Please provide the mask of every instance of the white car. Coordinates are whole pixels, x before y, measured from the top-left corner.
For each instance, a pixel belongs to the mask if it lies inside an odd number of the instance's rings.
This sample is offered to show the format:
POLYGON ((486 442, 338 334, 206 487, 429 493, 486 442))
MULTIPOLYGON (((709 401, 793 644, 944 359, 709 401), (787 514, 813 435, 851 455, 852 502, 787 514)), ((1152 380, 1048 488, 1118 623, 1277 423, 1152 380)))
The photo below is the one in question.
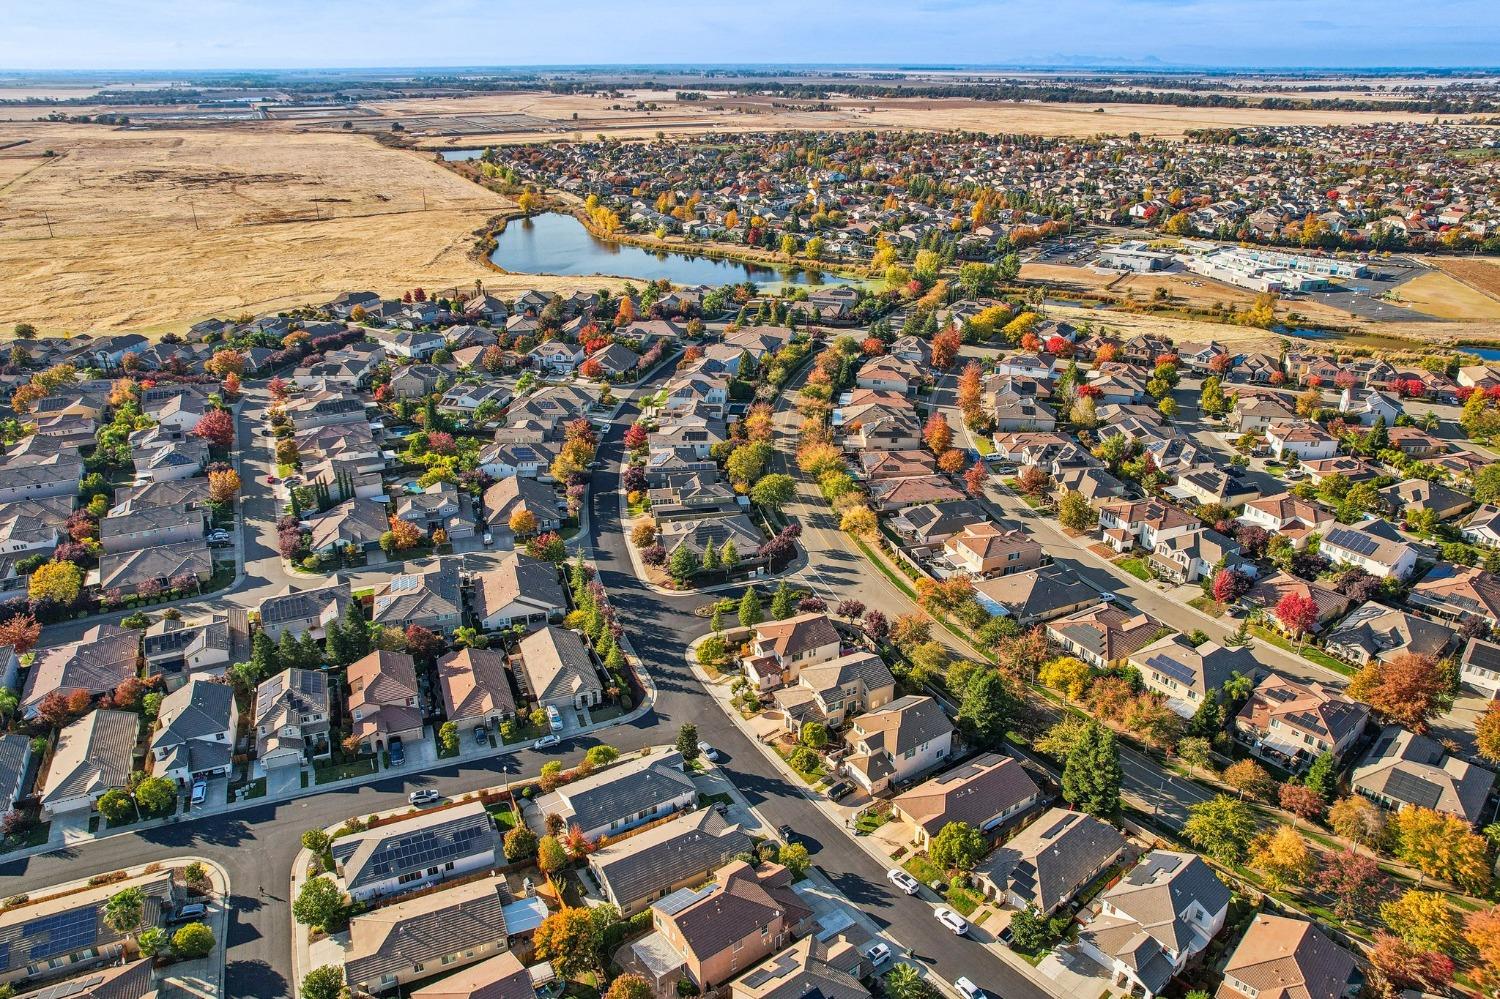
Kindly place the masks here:
POLYGON ((936 918, 956 935, 966 935, 969 927, 967 921, 952 909, 945 907, 939 907, 933 912, 936 918))
POLYGON ((897 868, 887 871, 887 879, 895 886, 908 895, 915 895, 919 892, 920 886, 916 879, 903 870, 897 868))
POLYGON ((200 779, 194 782, 191 788, 190 801, 193 806, 197 806, 203 804, 206 799, 206 781, 200 779))
POLYGON ((415 806, 420 806, 437 802, 441 796, 437 789, 427 788, 414 791, 409 794, 409 803, 415 806))
POLYGON ((542 737, 533 744, 533 748, 537 750, 546 749, 560 745, 561 741, 561 737, 555 734, 550 734, 542 737))
POLYGON ((985 992, 971 981, 965 977, 960 977, 954 981, 955 989, 966 999, 987 999, 985 992))
POLYGON ((710 744, 700 741, 697 746, 700 754, 706 759, 711 762, 716 762, 719 758, 719 753, 710 744))
POLYGON ((891 948, 886 943, 880 942, 868 948, 863 955, 872 967, 878 967, 892 956, 891 948))

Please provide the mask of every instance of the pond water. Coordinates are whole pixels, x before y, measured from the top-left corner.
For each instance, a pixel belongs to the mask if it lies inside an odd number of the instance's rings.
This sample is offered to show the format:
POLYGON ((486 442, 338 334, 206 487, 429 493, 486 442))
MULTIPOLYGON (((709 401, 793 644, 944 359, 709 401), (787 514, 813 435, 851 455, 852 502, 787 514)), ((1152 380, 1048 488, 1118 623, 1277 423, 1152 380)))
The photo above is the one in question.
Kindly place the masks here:
POLYGON ((666 279, 677 285, 720 285, 751 281, 757 284, 848 285, 858 281, 792 267, 780 268, 716 259, 677 252, 654 251, 595 237, 573 216, 560 213, 545 213, 532 218, 511 222, 500 234, 490 259, 498 266, 513 273, 564 275, 609 275, 645 280, 666 279))
POLYGON ((1307 340, 1328 340, 1337 339, 1339 335, 1331 331, 1314 329, 1298 328, 1288 329, 1280 327, 1276 332, 1307 340))
POLYGON ((458 150, 444 150, 440 151, 441 158, 447 161, 463 161, 477 159, 483 155, 484 149, 460 149, 458 150))
POLYGON ((1473 355, 1485 360, 1494 361, 1500 361, 1500 348, 1492 347, 1464 346, 1462 345, 1456 349, 1464 353, 1473 355))

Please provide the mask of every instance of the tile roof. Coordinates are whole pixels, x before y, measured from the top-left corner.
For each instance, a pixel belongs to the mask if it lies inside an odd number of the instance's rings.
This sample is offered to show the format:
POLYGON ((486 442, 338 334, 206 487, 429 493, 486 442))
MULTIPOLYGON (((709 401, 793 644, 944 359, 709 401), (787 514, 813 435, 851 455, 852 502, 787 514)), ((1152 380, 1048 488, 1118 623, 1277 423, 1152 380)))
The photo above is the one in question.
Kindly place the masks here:
MULTIPOLYGON (((1257 999, 1342 999, 1356 973, 1357 965, 1353 956, 1333 943, 1314 924, 1279 916, 1258 914, 1223 968, 1227 979, 1235 979, 1254 989, 1257 999)), ((1217 993, 1218 999, 1241 999, 1245 994, 1225 980, 1217 993)))
POLYGON ((558 814, 570 828, 574 823, 586 831, 608 826, 616 820, 629 818, 687 795, 696 801, 694 782, 682 769, 683 761, 680 752, 670 751, 616 765, 569 784, 537 800, 537 809, 543 815, 558 814))

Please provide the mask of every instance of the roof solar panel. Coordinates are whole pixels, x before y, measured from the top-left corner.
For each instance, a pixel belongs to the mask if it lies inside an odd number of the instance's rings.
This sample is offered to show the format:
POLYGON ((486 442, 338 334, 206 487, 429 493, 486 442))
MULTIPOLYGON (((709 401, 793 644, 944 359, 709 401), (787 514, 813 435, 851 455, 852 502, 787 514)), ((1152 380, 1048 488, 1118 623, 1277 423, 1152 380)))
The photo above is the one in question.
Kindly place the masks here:
POLYGON ((1431 809, 1437 805, 1441 797, 1441 789, 1436 785, 1414 774, 1401 770, 1396 770, 1389 775, 1386 784, 1386 792, 1391 796, 1408 803, 1431 809))

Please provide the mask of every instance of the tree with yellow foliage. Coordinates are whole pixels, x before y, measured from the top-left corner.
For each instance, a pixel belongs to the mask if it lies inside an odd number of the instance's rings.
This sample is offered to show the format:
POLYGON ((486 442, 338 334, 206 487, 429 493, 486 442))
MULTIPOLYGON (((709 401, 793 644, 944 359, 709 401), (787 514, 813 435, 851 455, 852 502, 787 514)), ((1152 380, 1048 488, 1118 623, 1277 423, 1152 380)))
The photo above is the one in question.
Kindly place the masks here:
POLYGON ((29 579, 28 594, 34 600, 49 600, 66 606, 74 603, 80 594, 83 581, 82 571, 75 563, 68 561, 49 561, 36 568, 29 579))
POLYGON ((1081 701, 1086 694, 1095 674, 1091 666, 1076 657, 1065 656, 1051 660, 1042 666, 1038 678, 1044 685, 1061 693, 1066 697, 1075 701, 1081 701))
POLYGON ((1428 876, 1449 881, 1473 893, 1488 890, 1492 879, 1486 840, 1460 818, 1417 806, 1408 806, 1394 813, 1388 821, 1396 858, 1417 868, 1428 876))
POLYGON ((1380 917, 1403 941, 1421 950, 1451 954, 1462 945, 1463 939, 1457 919, 1444 895, 1437 892, 1408 890, 1399 898, 1380 905, 1380 917))
POLYGON ((1272 888, 1280 889, 1303 883, 1311 876, 1316 867, 1316 862, 1303 837, 1288 825, 1279 825, 1272 831, 1259 836, 1251 845, 1250 866, 1261 873, 1272 888))
MULTIPOLYGON (((530 214, 534 212, 538 205, 538 196, 533 192, 528 190, 521 193, 517 199, 517 206, 520 212, 524 214, 530 214)), ((596 198, 595 203, 590 209, 591 213, 598 208, 596 198)))

